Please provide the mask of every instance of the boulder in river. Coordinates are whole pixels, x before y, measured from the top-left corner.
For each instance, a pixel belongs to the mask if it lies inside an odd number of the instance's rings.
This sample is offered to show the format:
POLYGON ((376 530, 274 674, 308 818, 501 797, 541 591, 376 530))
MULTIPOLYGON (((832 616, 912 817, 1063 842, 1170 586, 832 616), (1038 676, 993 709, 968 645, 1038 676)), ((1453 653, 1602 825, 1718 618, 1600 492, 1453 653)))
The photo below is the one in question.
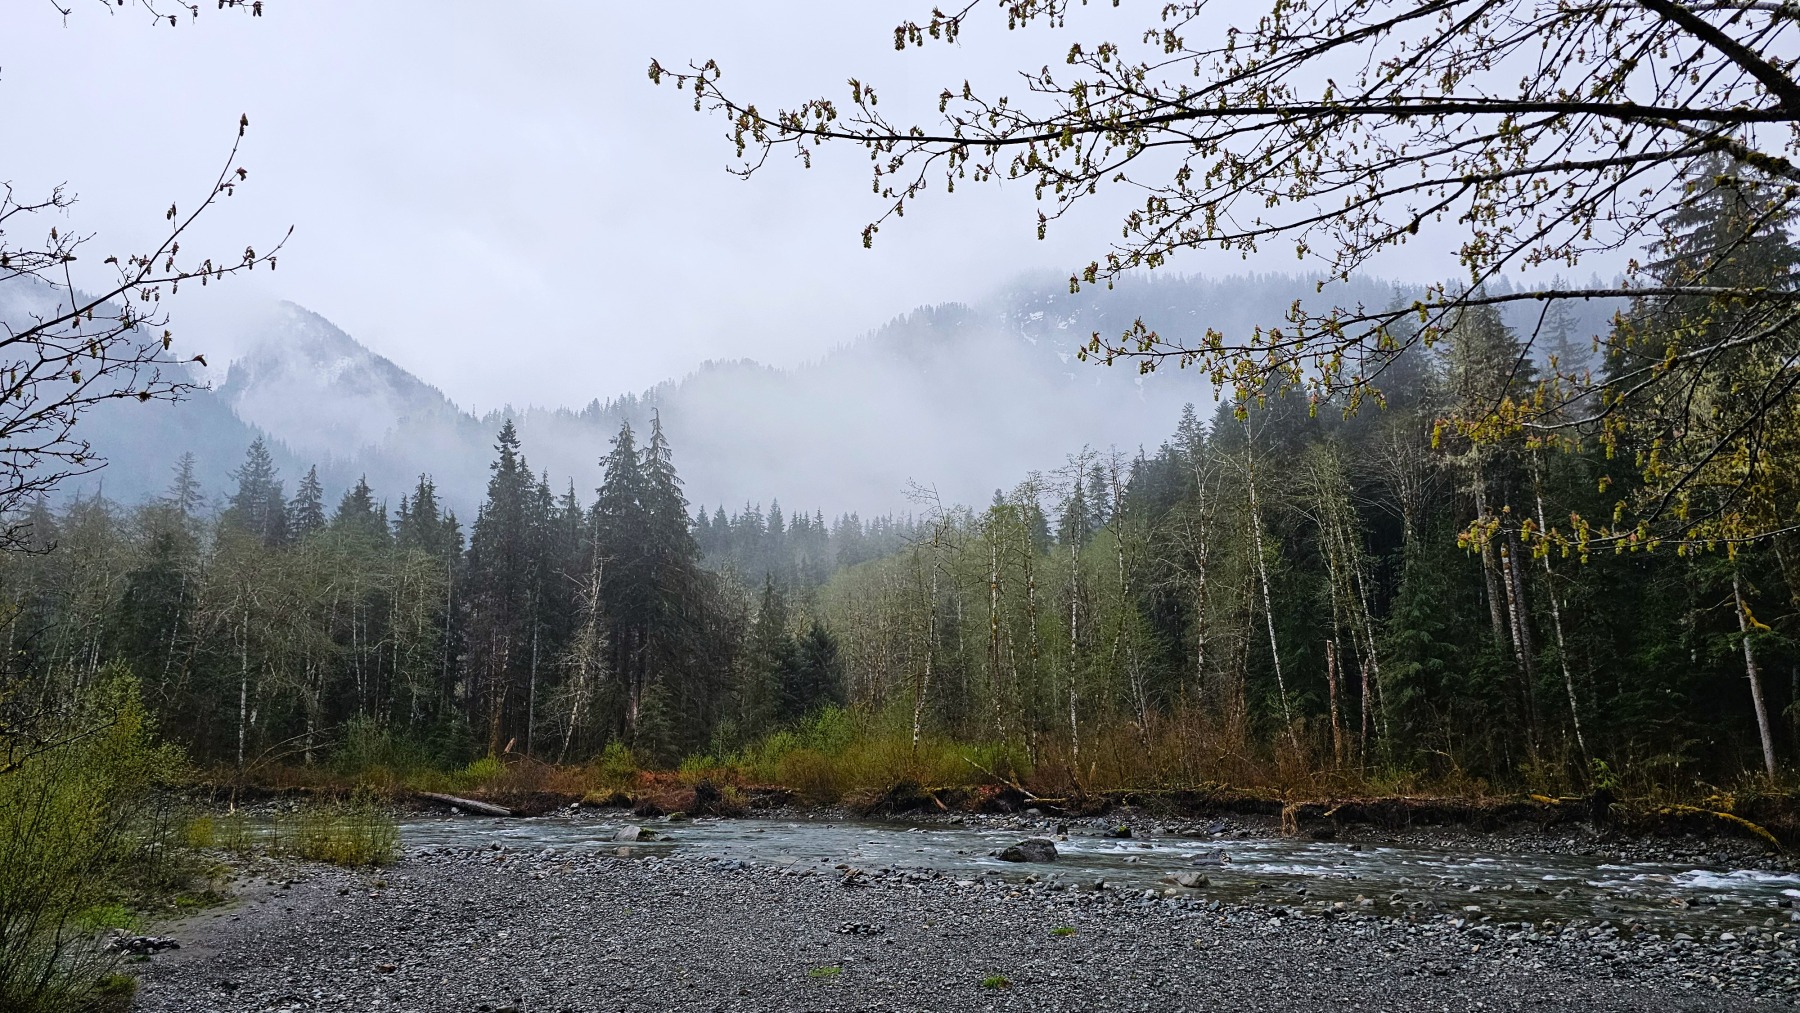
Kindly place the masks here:
POLYGON ((1214 849, 1209 851, 1195 854, 1189 858, 1189 864, 1203 866, 1222 866, 1230 860, 1227 853, 1221 849, 1214 849))
POLYGON ((1210 885, 1210 880, 1205 874, 1192 871, 1181 871, 1165 877, 1165 881, 1180 887, 1191 889, 1199 889, 1210 885))
POLYGON ((1045 838, 1031 838, 1006 848, 998 856, 1002 861, 1017 862, 1051 862, 1057 860, 1057 850, 1053 841, 1045 838))
POLYGON ((643 828, 637 825, 627 825, 614 832, 612 838, 613 842, 634 842, 644 838, 643 828))

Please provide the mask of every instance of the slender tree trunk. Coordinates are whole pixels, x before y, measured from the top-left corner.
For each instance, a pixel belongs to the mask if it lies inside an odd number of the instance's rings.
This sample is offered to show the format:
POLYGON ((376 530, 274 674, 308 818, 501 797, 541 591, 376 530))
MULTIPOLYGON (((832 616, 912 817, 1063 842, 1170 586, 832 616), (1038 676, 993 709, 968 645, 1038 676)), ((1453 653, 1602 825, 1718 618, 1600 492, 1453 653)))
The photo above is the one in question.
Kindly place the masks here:
POLYGON ((1372 699, 1369 659, 1358 657, 1358 669, 1361 689, 1359 735, 1357 751, 1359 757, 1365 762, 1369 754, 1372 699))
POLYGON ((451 679, 452 629, 453 608, 452 593, 454 563, 452 554, 445 554, 445 586, 443 640, 440 664, 440 677, 439 692, 442 700, 448 701, 452 692, 451 679))
POLYGON ((1732 579, 1732 585, 1747 676, 1750 686, 1753 706, 1758 726, 1766 774, 1772 780, 1777 776, 1777 766, 1772 733, 1758 668, 1750 636, 1751 631, 1749 612, 1742 594, 1740 578, 1734 571, 1732 579))
POLYGON ((988 654, 989 680, 996 734, 1001 743, 1007 740, 1007 724, 1005 716, 1005 705, 1001 688, 1000 635, 1000 607, 999 548, 991 529, 994 522, 990 520, 988 543, 990 557, 988 574, 989 596, 989 635, 988 654))
POLYGON ((934 557, 931 563, 931 575, 927 616, 927 633, 924 662, 921 675, 917 683, 913 708, 911 748, 915 756, 921 741, 923 716, 933 675, 938 635, 938 568, 934 557))
POLYGON ((1519 675, 1530 752, 1535 756, 1539 752, 1540 740, 1535 702, 1535 651, 1530 632, 1530 623, 1520 565, 1517 560, 1518 545, 1515 532, 1507 532, 1501 548, 1502 578, 1505 583, 1515 659, 1519 675))
POLYGON ((1067 677, 1067 697, 1072 761, 1078 766, 1080 755, 1080 740, 1078 716, 1078 664, 1079 566, 1079 549, 1072 538, 1070 545, 1069 626, 1067 677))
MULTIPOLYGON (((1571 714, 1572 727, 1584 766, 1591 761, 1581 722, 1577 691, 1568 659, 1568 653, 1560 609, 1560 604, 1555 585, 1555 572, 1547 545, 1543 557, 1543 566, 1546 577, 1546 594, 1550 608, 1559 661, 1571 714)), ((1539 531, 1548 532, 1541 485, 1534 489, 1539 531)))
POLYGON ((1250 517, 1252 529, 1252 550, 1256 561, 1273 667, 1281 699, 1283 719, 1292 743, 1298 748, 1299 743, 1293 721, 1288 693, 1281 664, 1272 607, 1272 596, 1263 543, 1263 533, 1258 500, 1254 461, 1254 447, 1249 442, 1249 422, 1246 418, 1247 451, 1246 455, 1250 517))
MULTIPOLYGON (((1503 592, 1497 577, 1498 570, 1491 538, 1482 538, 1480 552, 1492 626, 1493 639, 1496 649, 1504 652, 1508 649, 1507 619, 1504 613, 1503 592)), ((1478 515, 1484 519, 1489 516, 1485 486, 1485 478, 1478 469, 1475 477, 1474 496, 1478 515)))
MULTIPOLYGON (((1034 711, 1043 691, 1040 670, 1040 649, 1034 560, 1036 546, 1028 545, 1024 556, 1026 595, 1026 612, 1028 647, 1028 676, 1034 711)), ((1037 756, 1037 722, 1026 723, 1028 745, 1034 764, 1037 756)), ((1020 700, 1021 711, 1026 707, 1025 702, 1020 700)))
POLYGON ((534 622, 532 636, 532 653, 528 684, 528 699, 527 732, 525 744, 525 755, 530 758, 533 754, 535 727, 536 699, 538 682, 538 669, 540 653, 540 625, 534 622))
POLYGON ((1344 761, 1344 750, 1342 725, 1340 717, 1339 697, 1338 642, 1335 638, 1325 642, 1328 684, 1330 716, 1334 756, 1338 766, 1342 768, 1344 761))
POLYGON ((236 766, 239 771, 244 769, 248 722, 249 672, 247 652, 248 632, 248 608, 246 608, 241 620, 239 641, 240 653, 240 682, 236 766))

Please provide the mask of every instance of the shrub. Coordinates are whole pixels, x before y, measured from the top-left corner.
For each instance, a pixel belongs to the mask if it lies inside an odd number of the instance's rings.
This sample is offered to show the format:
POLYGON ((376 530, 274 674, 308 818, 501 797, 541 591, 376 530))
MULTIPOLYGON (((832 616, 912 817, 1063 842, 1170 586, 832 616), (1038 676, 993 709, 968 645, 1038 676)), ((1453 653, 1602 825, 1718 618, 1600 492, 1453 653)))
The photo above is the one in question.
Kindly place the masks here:
POLYGON ((498 779, 506 773, 505 765, 497 756, 488 755, 470 762, 457 777, 458 787, 463 790, 478 788, 498 779))
POLYGON ((15 1013, 120 1007, 121 986, 109 976, 113 958, 99 949, 93 931, 103 923, 124 921, 129 915, 115 902, 143 851, 139 831, 147 792, 179 771, 179 755, 156 745, 134 683, 123 670, 109 669, 74 705, 54 717, 11 727, 31 729, 0 734, 0 1008, 15 1013))
POLYGON ((190 848, 209 849, 217 846, 218 837, 216 820, 211 816, 203 815, 189 821, 185 829, 185 842, 190 848))
POLYGON ((254 851, 257 841, 257 829, 247 815, 240 811, 233 810, 212 820, 214 846, 226 851, 241 854, 254 851))
POLYGON ((587 775, 590 797, 600 799, 627 796, 635 784, 639 770, 637 759, 631 750, 617 739, 608 742, 603 751, 588 764, 587 775))
POLYGON ((362 793, 349 802, 308 805, 290 817, 277 821, 276 834, 278 846, 303 859, 345 866, 389 865, 397 858, 399 849, 398 829, 393 820, 369 794, 362 793))

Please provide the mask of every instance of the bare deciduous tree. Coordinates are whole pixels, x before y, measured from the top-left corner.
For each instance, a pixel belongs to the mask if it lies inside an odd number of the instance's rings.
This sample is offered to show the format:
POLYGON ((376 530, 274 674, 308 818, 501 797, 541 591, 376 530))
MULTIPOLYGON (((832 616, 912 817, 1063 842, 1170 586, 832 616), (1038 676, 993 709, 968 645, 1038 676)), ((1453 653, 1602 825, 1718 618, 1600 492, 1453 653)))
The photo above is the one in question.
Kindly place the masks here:
MULTIPOLYGON (((679 72, 652 61, 649 77, 690 91, 695 109, 724 115, 745 176, 785 149, 807 166, 830 141, 866 149, 881 210, 863 232, 865 243, 929 191, 1012 180, 1036 189, 1038 233, 1105 192, 1128 200, 1117 242, 1069 276, 1072 291, 1201 247, 1246 254, 1284 245, 1321 278, 1318 297, 1247 333, 1164 333, 1141 317, 1121 333, 1091 335, 1088 356, 1193 368, 1240 398, 1262 396, 1272 379, 1348 411, 1380 393, 1382 374, 1402 348, 1433 344, 1472 305, 1538 304, 1539 331, 1554 305, 1580 299, 1677 300, 1717 325, 1644 332, 1626 326, 1597 336, 1610 368, 1550 370, 1531 397, 1495 397, 1449 422, 1482 439, 1520 434, 1564 443, 1596 431, 1618 442, 1632 404, 1701 405, 1752 357, 1784 379, 1800 364, 1800 285, 1719 277, 1718 267, 1757 232, 1800 211, 1800 81, 1794 74, 1800 7, 1792 2, 1659 0, 1278 0, 1263 12, 1215 0, 1162 3, 1117 38, 1119 16, 1065 0, 971 0, 894 29, 895 49, 954 44, 984 28, 982 6, 1010 29, 1049 29, 1044 66, 1021 72, 1019 91, 995 95, 958 83, 934 95, 937 122, 884 112, 870 83, 852 78, 846 99, 820 97, 770 110, 726 89, 716 61, 693 62, 679 72), (1675 263, 1638 257, 1667 243, 1676 211, 1719 178, 1721 163, 1734 184, 1758 189, 1758 210, 1704 256, 1675 263), (1396 248, 1426 243, 1456 263, 1459 276, 1379 309, 1335 302, 1330 288, 1396 248), (1515 285, 1523 272, 1569 267, 1596 257, 1623 266, 1617 283, 1515 285)), ((1717 455, 1741 454, 1758 467, 1756 418, 1783 405, 1794 385, 1777 379, 1742 406, 1745 424, 1660 426, 1639 441, 1683 441, 1681 471, 1651 477, 1673 491, 1610 526, 1573 526, 1583 544, 1657 537, 1695 538, 1703 521, 1677 505, 1717 455)), ((1756 538, 1768 528, 1705 533, 1704 538, 1756 538)), ((1721 502, 1707 517, 1731 516, 1732 502, 1721 502)))
MULTIPOLYGON (((160 300, 186 283, 203 285, 262 266, 273 270, 284 239, 260 252, 251 246, 227 258, 197 258, 181 248, 197 220, 248 179, 238 153, 249 119, 241 116, 229 154, 213 185, 191 205, 171 203, 166 210, 167 233, 150 249, 105 255, 102 270, 77 282, 74 264, 85 257, 95 235, 61 224, 48 224, 40 240, 19 238, 34 223, 66 217, 76 200, 65 184, 37 196, 20 196, 13 184, 0 179, 0 516, 14 516, 23 504, 71 477, 94 470, 104 464, 76 428, 82 413, 102 402, 124 399, 143 401, 177 399, 193 385, 183 361, 173 354, 173 336, 160 300)), ((179 24, 175 9, 196 18, 199 6, 141 0, 134 6, 160 23, 179 24)), ((221 0, 219 6, 261 15, 261 2, 221 0)), ((0 531, 0 546, 17 547, 19 528, 14 524, 0 531)), ((66 18, 73 8, 56 5, 66 18)), ((186 360, 205 363, 197 353, 186 360)))

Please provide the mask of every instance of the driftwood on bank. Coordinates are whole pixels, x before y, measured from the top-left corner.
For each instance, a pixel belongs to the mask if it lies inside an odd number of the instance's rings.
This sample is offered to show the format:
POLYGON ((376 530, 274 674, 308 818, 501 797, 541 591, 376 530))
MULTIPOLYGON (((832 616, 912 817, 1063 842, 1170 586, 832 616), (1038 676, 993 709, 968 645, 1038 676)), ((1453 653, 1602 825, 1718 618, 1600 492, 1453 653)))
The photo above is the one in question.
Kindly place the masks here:
POLYGON ((448 804, 478 814, 501 817, 510 817, 515 814, 509 809, 489 803, 439 793, 425 792, 418 792, 419 797, 448 804))

